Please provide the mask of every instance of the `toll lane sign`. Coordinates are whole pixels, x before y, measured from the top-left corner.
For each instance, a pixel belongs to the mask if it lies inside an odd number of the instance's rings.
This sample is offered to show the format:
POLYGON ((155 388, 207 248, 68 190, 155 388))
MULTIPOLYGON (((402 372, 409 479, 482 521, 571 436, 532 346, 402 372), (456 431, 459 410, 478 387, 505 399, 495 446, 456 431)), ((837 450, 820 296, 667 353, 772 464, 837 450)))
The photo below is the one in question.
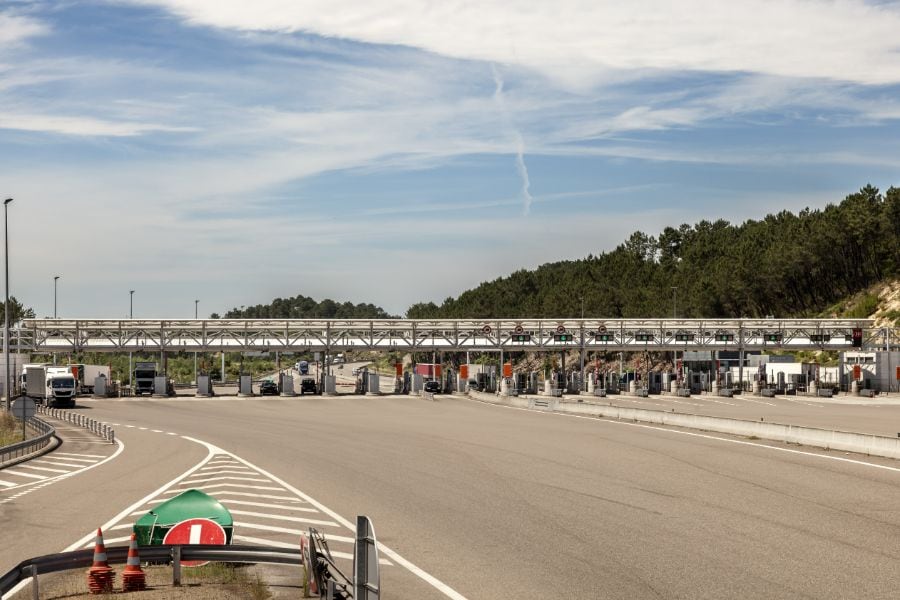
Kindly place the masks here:
MULTIPOLYGON (((197 544, 226 545, 226 532, 217 522, 208 519, 198 518, 193 518, 181 522, 173 526, 167 533, 162 544, 181 545, 193 545, 197 544)), ((182 565, 187 567, 202 566, 209 561, 182 561, 182 565)))

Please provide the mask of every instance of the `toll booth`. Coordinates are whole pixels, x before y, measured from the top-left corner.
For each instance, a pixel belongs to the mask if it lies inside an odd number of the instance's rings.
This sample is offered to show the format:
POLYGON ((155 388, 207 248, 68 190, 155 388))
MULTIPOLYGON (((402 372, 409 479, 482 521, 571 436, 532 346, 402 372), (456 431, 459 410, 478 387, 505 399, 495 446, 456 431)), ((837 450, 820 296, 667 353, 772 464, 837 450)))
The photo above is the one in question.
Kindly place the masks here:
POLYGON ((238 396, 253 396, 252 383, 252 379, 251 375, 247 374, 239 374, 239 383, 238 396))
POLYGON ((213 390, 211 377, 207 374, 199 374, 197 378, 197 387, 196 396, 201 397, 209 397, 214 395, 213 390))
POLYGON ((367 384, 366 395, 380 395, 380 377, 377 372, 373 373, 367 373, 367 384))
POLYGON ((368 369, 366 368, 361 368, 358 372, 356 377, 355 384, 355 394, 360 395, 366 394, 369 388, 368 369))
POLYGON ((294 385, 294 380, 293 376, 283 372, 279 374, 279 383, 278 388, 281 396, 290 397, 295 396, 294 385))
POLYGON ((166 375, 158 375, 153 378, 153 397, 166 397, 168 394, 168 379, 166 375))
POLYGON ((656 394, 660 394, 663 389, 663 373, 659 372, 651 372, 648 373, 645 387, 648 389, 649 393, 656 394))

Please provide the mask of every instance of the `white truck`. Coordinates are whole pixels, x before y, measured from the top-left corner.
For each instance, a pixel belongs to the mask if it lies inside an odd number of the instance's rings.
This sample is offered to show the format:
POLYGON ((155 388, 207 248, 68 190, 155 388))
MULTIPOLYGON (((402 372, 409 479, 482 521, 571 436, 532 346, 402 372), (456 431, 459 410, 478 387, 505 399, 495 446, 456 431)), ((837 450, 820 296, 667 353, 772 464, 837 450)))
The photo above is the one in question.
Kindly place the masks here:
POLYGON ((110 382, 110 367, 106 365, 96 365, 70 364, 66 366, 78 382, 78 392, 82 394, 91 394, 94 392, 95 380, 98 376, 103 376, 110 382))
POLYGON ((60 407, 61 406, 74 407, 77 395, 76 380, 73 374, 69 372, 67 367, 56 367, 41 365, 25 365, 23 376, 24 388, 28 396, 41 400, 48 406, 60 407))

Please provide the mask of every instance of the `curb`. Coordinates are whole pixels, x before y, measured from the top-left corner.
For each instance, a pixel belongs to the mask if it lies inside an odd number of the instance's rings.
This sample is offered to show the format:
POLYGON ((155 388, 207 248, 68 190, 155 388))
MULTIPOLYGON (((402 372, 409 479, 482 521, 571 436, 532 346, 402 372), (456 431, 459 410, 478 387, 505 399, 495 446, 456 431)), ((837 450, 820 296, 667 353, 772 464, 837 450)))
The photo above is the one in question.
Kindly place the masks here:
POLYGON ((830 450, 838 450, 895 459, 900 458, 900 439, 876 435, 821 429, 811 427, 717 417, 615 406, 578 403, 563 403, 550 398, 541 402, 525 398, 507 397, 501 400, 493 395, 470 391, 469 397, 475 400, 498 405, 530 409, 539 412, 552 412, 562 414, 576 414, 686 428, 803 445, 830 450))

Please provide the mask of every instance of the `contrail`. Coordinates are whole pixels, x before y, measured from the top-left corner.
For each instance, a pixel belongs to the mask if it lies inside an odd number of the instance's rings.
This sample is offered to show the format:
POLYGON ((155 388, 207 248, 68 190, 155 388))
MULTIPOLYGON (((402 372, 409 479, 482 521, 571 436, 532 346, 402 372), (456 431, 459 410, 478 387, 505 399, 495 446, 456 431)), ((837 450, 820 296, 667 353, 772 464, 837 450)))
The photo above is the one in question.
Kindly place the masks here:
POLYGON ((495 65, 491 65, 495 89, 493 96, 494 100, 500 108, 504 123, 513 133, 516 144, 516 169, 522 182, 523 208, 523 216, 529 216, 533 198, 530 192, 530 180, 526 164, 524 160, 524 141, 520 132, 513 124, 504 102, 503 91, 504 82, 495 65))

